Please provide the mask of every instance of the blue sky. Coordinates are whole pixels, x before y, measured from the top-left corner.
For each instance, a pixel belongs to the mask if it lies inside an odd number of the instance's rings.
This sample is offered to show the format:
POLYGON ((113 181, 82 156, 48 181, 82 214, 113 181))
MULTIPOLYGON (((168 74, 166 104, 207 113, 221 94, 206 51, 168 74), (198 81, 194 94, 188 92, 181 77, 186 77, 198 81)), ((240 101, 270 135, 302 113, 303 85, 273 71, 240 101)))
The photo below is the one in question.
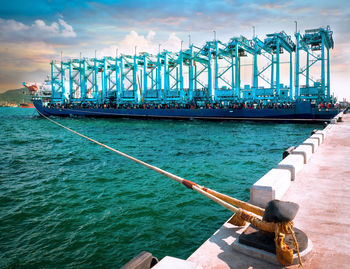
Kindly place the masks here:
POLYGON ((42 0, 38 1, 9 1, 1 5, 0 12, 0 91, 20 87, 22 81, 41 81, 49 71, 49 60, 58 59, 61 51, 65 57, 79 57, 80 51, 85 56, 93 56, 96 48, 98 56, 114 54, 117 47, 120 52, 131 53, 136 43, 139 51, 156 51, 160 43, 163 49, 178 50, 182 39, 187 46, 189 33, 193 42, 199 46, 213 38, 213 29, 217 34, 217 38, 226 43, 230 37, 242 35, 252 37, 252 26, 255 26, 257 34, 262 40, 266 34, 283 30, 292 35, 295 29, 294 20, 298 21, 299 28, 302 33, 306 29, 330 25, 334 33, 335 47, 331 54, 331 68, 333 90, 338 97, 350 97, 347 87, 350 68, 350 6, 347 1, 304 1, 259 1, 225 0, 209 1, 205 0, 179 1, 141 1, 84 1, 42 0))

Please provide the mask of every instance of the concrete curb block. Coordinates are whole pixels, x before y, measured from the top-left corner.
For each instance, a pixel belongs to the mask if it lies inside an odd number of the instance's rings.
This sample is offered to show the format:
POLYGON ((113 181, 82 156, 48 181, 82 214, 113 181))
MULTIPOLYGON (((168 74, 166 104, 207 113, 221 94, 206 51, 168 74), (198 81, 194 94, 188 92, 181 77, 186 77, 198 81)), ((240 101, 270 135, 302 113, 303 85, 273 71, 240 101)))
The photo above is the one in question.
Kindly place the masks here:
POLYGON ((327 133, 328 136, 328 133, 332 130, 333 126, 334 125, 330 124, 323 130, 327 133))
POLYGON ((343 121, 342 117, 343 119, 343 112, 340 112, 337 116, 337 122, 342 122, 343 121))
POLYGON ((169 256, 165 256, 164 258, 153 267, 151 268, 158 269, 175 269, 179 268, 188 269, 203 269, 202 266, 200 266, 197 264, 190 261, 180 259, 169 256))
POLYGON ((300 145, 294 150, 293 150, 291 154, 298 154, 303 156, 304 160, 304 164, 308 163, 308 162, 312 155, 312 146, 310 145, 300 145))
POLYGON ((322 134, 314 134, 308 139, 316 139, 318 141, 318 145, 321 145, 323 142, 323 138, 322 134))
POLYGON ((304 162, 304 158, 302 155, 292 154, 288 156, 279 163, 276 168, 279 169, 286 169, 290 171, 291 173, 291 180, 294 181, 297 173, 303 168, 304 162))
POLYGON ((329 124, 323 129, 326 130, 331 129, 333 125, 329 124))
POLYGON ((326 138, 326 133, 323 129, 323 131, 318 130, 320 131, 318 131, 314 134, 321 134, 323 139, 323 142, 326 138))
POLYGON ((331 119, 330 124, 337 124, 337 122, 341 122, 342 121, 343 113, 344 112, 339 112, 341 113, 338 113, 335 117, 331 119))
POLYGON ((250 202, 258 206, 265 208, 266 204, 271 200, 276 199, 281 199, 282 197, 288 189, 291 183, 291 174, 290 170, 286 169, 272 169, 250 187, 250 202))
POLYGON ((307 139, 300 145, 311 145, 312 147, 312 153, 315 153, 317 151, 318 147, 318 141, 315 139, 309 139, 311 138, 307 139))
POLYGON ((264 208, 267 202, 274 199, 280 199, 288 189, 292 181, 295 181, 296 175, 310 159, 312 155, 324 141, 329 133, 337 122, 342 116, 344 112, 340 112, 337 116, 335 116, 327 126, 323 130, 319 130, 302 143, 295 149, 274 168, 268 172, 250 187, 250 202, 264 208))

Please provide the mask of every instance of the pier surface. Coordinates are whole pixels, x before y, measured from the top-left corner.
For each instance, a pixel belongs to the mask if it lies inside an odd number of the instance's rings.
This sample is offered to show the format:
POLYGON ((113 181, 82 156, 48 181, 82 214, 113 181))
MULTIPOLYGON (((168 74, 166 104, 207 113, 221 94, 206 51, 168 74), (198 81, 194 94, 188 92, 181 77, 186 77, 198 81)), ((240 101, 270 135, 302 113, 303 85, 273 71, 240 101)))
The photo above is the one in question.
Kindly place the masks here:
MULTIPOLYGON (((281 200, 295 201, 301 206, 294 222, 295 226, 303 230, 312 241, 313 247, 304 264, 304 268, 349 268, 350 254, 349 244, 350 240, 350 114, 343 115, 343 121, 334 125, 324 142, 312 156, 310 160, 297 175, 287 192, 281 200)), ((203 268, 282 268, 282 266, 272 264, 260 259, 251 257, 234 250, 232 246, 238 235, 240 229, 226 222, 222 227, 187 259, 203 268)), ((295 265, 288 268, 299 268, 295 265)))

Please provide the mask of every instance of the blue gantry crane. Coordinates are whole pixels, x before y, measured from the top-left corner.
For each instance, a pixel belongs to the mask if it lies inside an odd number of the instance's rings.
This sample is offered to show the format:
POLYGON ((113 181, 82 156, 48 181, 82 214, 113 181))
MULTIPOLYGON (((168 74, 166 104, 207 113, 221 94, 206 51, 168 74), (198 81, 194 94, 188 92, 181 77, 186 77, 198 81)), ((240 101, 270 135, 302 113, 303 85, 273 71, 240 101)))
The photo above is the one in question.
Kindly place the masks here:
POLYGON ((328 25, 326 28, 321 28, 306 30, 304 35, 302 35, 298 32, 295 33, 296 41, 296 65, 295 88, 295 98, 299 98, 320 101, 331 101, 330 90, 330 67, 329 50, 334 48, 333 33, 328 25), (311 69, 318 64, 321 64, 320 75, 318 79, 313 78, 310 74, 311 69), (300 68, 300 56, 303 51, 306 55, 306 65, 300 68), (305 77, 305 85, 300 86, 300 77, 301 75, 305 77), (327 62, 327 76, 325 70, 325 62, 327 62))
POLYGON ((238 97, 238 101, 243 98, 243 100, 255 100, 255 87, 251 88, 250 85, 246 85, 242 91, 241 86, 241 57, 247 57, 248 54, 255 56, 256 52, 254 48, 253 41, 242 36, 238 38, 233 38, 228 42, 227 47, 235 59, 234 64, 234 72, 232 78, 232 82, 235 90, 233 91, 235 92, 234 96, 238 97))
POLYGON ((295 49, 295 45, 291 38, 292 37, 288 35, 283 31, 279 33, 268 34, 264 41, 264 45, 270 48, 275 56, 275 59, 272 60, 272 64, 276 68, 271 70, 275 70, 275 75, 273 71, 271 73, 271 81, 273 82, 274 97, 278 100, 287 100, 293 98, 293 73, 292 58, 292 54, 295 49), (289 54, 289 67, 290 83, 289 89, 280 83, 280 56, 284 51, 285 49, 289 54), (274 78, 276 78, 276 82, 274 82, 274 78))
POLYGON ((181 48, 180 52, 160 51, 155 55, 145 52, 132 55, 121 54, 114 57, 92 58, 82 57, 75 59, 56 61, 51 61, 51 102, 59 104, 77 103, 81 104, 98 105, 121 104, 128 103, 134 105, 161 104, 175 103, 184 105, 199 102, 210 104, 219 103, 241 103, 245 102, 256 103, 272 103, 293 102, 299 99, 315 102, 324 101, 331 102, 330 84, 329 52, 334 46, 332 31, 328 27, 306 30, 303 36, 299 32, 295 33, 295 44, 290 36, 283 31, 266 35, 263 40, 255 36, 251 40, 243 36, 232 38, 226 43, 216 40, 209 41, 200 47, 191 44, 185 49, 181 48), (253 62, 244 66, 251 66, 251 85, 247 84, 242 87, 242 65, 241 61, 245 57, 253 62), (289 82, 289 86, 281 83, 281 66, 284 62, 289 64, 288 77, 284 76, 289 82), (313 70, 317 63, 321 65, 320 69, 321 75, 319 80, 315 80, 311 75, 317 69, 313 70), (281 55, 287 51, 288 61, 281 62, 281 55), (304 68, 299 65, 306 57, 306 64, 304 68), (305 77, 305 85, 301 85, 301 76, 305 77), (293 55, 295 55, 295 70, 293 70, 293 55))

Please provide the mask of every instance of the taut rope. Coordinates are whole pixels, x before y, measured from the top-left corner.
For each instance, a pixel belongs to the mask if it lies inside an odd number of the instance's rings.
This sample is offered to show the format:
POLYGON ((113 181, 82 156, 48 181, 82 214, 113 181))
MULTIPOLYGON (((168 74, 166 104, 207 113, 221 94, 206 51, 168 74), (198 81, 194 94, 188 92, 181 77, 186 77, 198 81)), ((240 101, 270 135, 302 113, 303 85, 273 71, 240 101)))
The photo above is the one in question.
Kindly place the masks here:
POLYGON ((51 122, 90 141, 116 153, 148 168, 156 172, 172 179, 205 196, 229 210, 235 213, 235 218, 232 223, 239 226, 245 225, 245 220, 251 223, 261 230, 273 233, 275 231, 276 257, 279 262, 284 265, 290 265, 293 261, 293 250, 288 247, 284 242, 285 233, 291 233, 293 238, 295 249, 298 253, 299 263, 302 267, 302 262, 300 257, 298 245, 295 235, 293 231, 293 226, 292 222, 280 223, 266 222, 241 209, 247 210, 261 216, 263 215, 264 209, 255 206, 204 187, 159 168, 149 164, 122 152, 71 129, 51 119, 38 111, 39 114, 51 122), (240 206, 240 209, 232 205, 240 206))

